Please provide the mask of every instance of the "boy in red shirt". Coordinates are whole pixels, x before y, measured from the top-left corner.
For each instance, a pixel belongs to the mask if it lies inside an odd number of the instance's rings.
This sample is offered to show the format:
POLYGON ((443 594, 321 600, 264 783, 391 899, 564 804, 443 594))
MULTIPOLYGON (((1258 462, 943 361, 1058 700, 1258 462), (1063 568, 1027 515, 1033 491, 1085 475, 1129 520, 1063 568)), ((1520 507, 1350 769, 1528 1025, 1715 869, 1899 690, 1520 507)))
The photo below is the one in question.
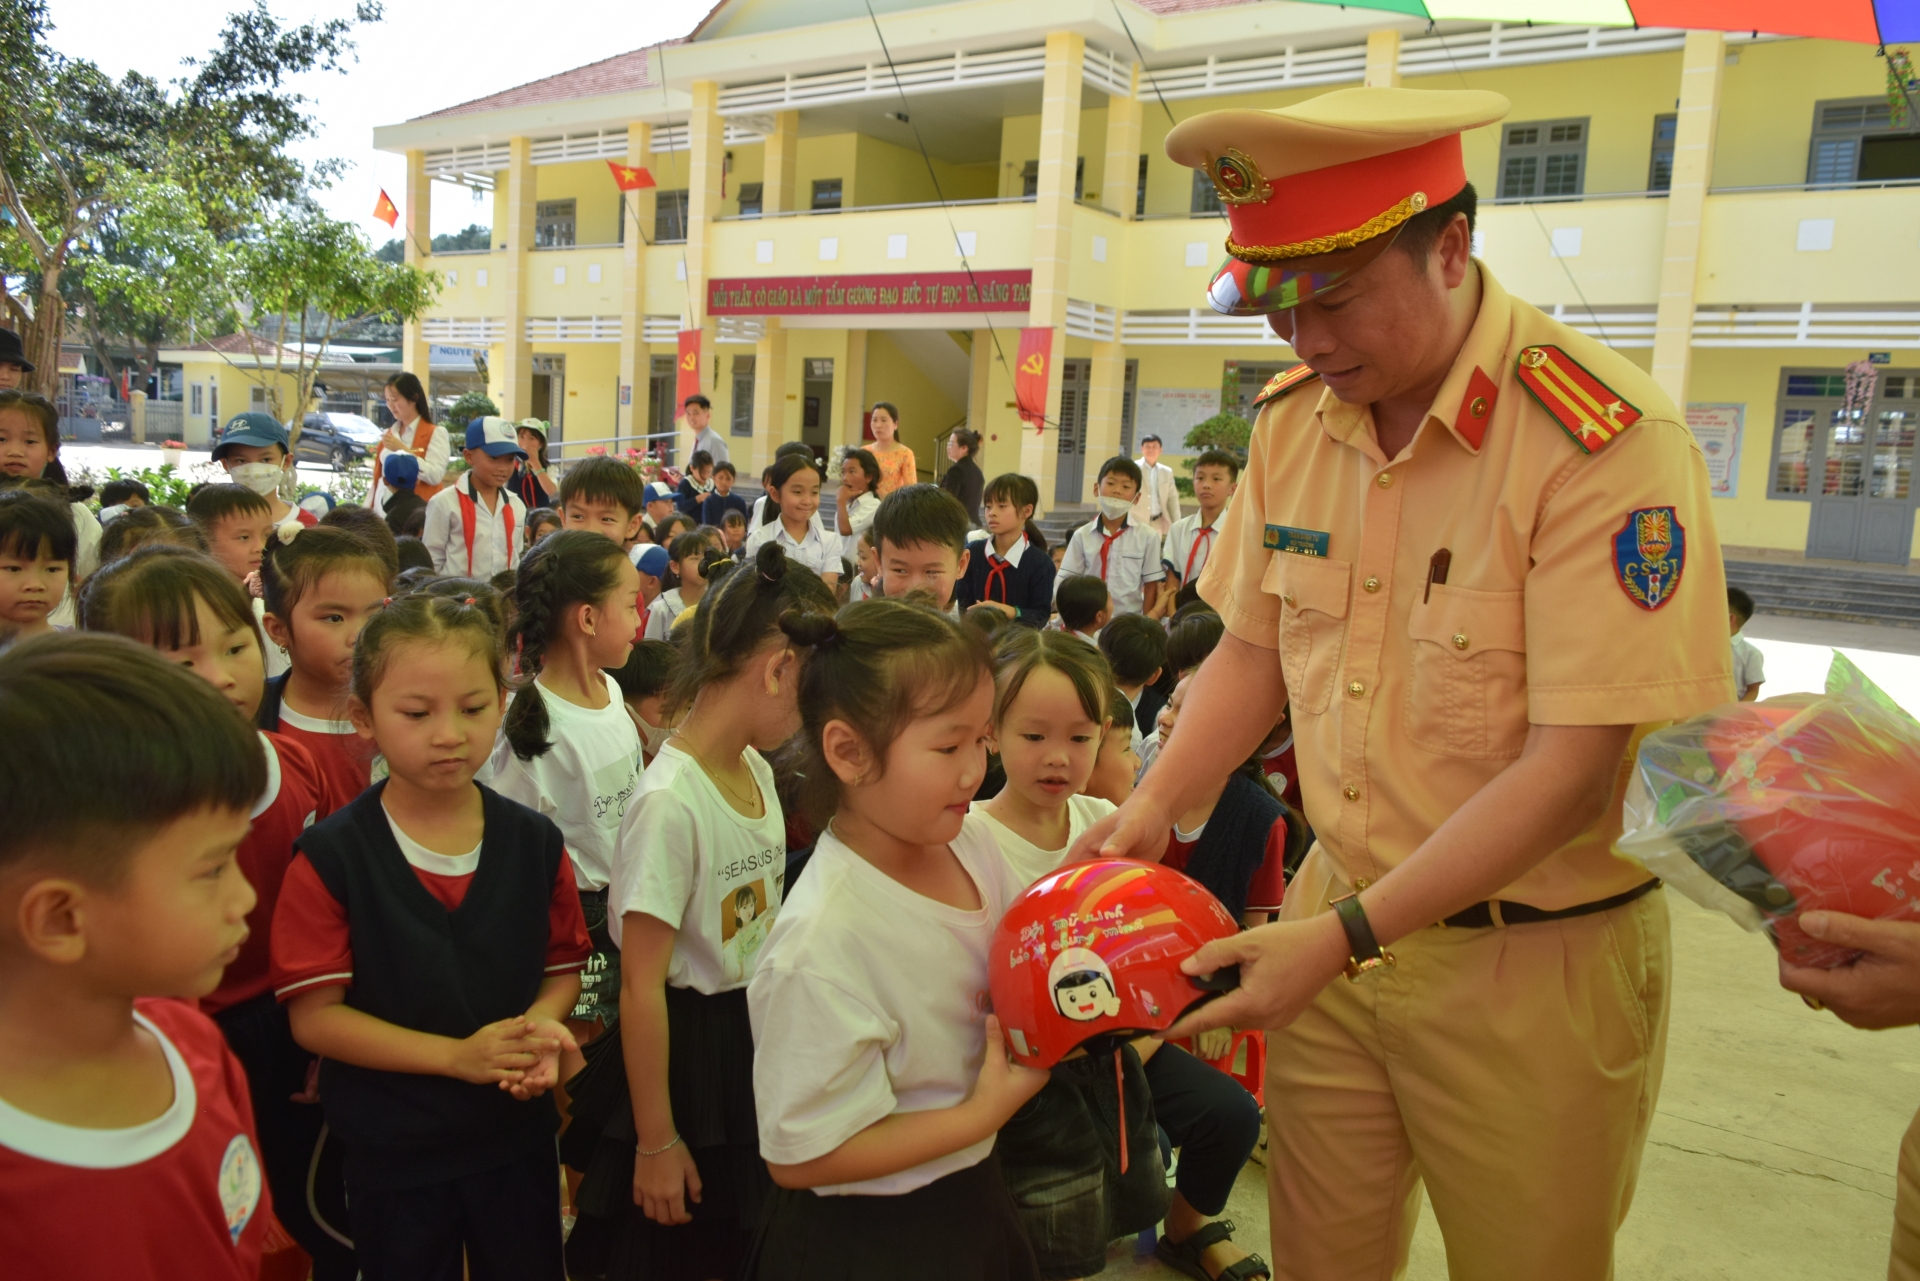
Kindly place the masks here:
POLYGON ((0 932, 0 1255, 10 1276, 109 1281, 257 1278, 271 1215, 244 1073, 214 1024, 191 1003, 213 991, 244 942, 255 895, 234 863, 252 808, 268 781, 260 741, 210 685, 131 641, 109 636, 55 635, 18 643, 0 660, 0 932))

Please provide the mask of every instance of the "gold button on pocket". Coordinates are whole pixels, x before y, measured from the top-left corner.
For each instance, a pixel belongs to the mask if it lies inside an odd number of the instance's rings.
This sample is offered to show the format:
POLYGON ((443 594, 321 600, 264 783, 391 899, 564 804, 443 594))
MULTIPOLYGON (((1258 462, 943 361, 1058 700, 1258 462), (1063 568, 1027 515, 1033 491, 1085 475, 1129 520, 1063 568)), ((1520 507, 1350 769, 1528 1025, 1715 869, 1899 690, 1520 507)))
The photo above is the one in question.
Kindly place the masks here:
POLYGON ((1383 489, 1391 487, 1393 483, 1393 474, 1390 472, 1381 472, 1377 478, 1377 483, 1379 487, 1383 489))
POLYGON ((1366 691, 1366 687, 1364 683, 1356 680, 1350 683, 1347 688, 1348 695, 1355 698, 1363 697, 1366 691))
POLYGON ((1468 636, 1464 633, 1455 633, 1451 639, 1455 649, 1465 651, 1469 646, 1470 642, 1468 636))
POLYGON ((1359 797, 1359 792, 1356 787, 1349 785, 1344 788, 1342 793, 1345 799, 1351 801, 1356 801, 1359 797))
POLYGON ((1294 607, 1296 604, 1295 596, 1290 592, 1283 594, 1282 599, 1284 604, 1290 608, 1294 607))
POLYGON ((1370 593, 1375 593, 1380 589, 1381 583, 1378 577, 1369 577, 1363 581, 1364 590, 1370 593))
POLYGON ((1356 878, 1354 882, 1354 889, 1356 893, 1365 891, 1370 886, 1371 882, 1366 878, 1356 878))

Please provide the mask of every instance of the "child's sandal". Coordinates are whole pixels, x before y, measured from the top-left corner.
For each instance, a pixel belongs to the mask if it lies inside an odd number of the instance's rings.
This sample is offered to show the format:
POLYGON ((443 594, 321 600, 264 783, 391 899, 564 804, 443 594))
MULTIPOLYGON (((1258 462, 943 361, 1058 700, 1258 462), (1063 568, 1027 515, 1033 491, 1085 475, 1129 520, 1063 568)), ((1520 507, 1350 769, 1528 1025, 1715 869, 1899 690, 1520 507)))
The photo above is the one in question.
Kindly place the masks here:
POLYGON ((1258 1254, 1250 1254, 1224 1268, 1217 1275, 1206 1272, 1203 1260, 1204 1252, 1214 1244, 1231 1239, 1235 1226, 1232 1221, 1222 1219, 1205 1224, 1177 1244, 1162 1235, 1156 1245, 1156 1256, 1163 1262, 1196 1281, 1251 1281, 1257 1277, 1272 1278, 1270 1267, 1258 1254))

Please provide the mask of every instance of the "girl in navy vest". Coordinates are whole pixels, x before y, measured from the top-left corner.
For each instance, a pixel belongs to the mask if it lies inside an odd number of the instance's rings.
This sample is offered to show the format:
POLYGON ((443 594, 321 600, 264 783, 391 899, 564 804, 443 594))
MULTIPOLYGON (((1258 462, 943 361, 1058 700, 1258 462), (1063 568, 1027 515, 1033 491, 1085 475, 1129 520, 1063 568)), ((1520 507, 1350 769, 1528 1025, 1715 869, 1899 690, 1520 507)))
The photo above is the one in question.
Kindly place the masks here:
POLYGON ((276 993, 288 1006, 295 1039, 322 1058, 320 1091, 329 1127, 342 1139, 355 1252, 366 1281, 460 1278, 463 1256, 473 1281, 563 1281, 553 1089, 561 1051, 578 1047, 560 1021, 573 1006, 590 946, 564 841, 552 821, 473 782, 495 741, 507 692, 495 621, 476 599, 417 595, 394 601, 375 615, 355 646, 350 711, 356 730, 384 754, 390 776, 300 837, 275 916, 273 954, 276 993))
POLYGON ((818 576, 770 543, 703 597, 688 631, 670 706, 688 707, 687 716, 648 767, 621 826, 609 893, 610 918, 619 920, 623 973, 618 1044, 592 1047, 593 1066, 572 1082, 574 1124, 602 1135, 577 1201, 581 1216, 568 1250, 577 1275, 595 1275, 601 1250, 614 1281, 709 1281, 736 1278, 771 1184, 759 1151, 753 1087, 753 1047, 745 989, 784 897, 786 829, 772 771, 761 753, 779 747, 797 730, 798 656, 779 627, 783 616, 831 613, 833 595, 818 576))

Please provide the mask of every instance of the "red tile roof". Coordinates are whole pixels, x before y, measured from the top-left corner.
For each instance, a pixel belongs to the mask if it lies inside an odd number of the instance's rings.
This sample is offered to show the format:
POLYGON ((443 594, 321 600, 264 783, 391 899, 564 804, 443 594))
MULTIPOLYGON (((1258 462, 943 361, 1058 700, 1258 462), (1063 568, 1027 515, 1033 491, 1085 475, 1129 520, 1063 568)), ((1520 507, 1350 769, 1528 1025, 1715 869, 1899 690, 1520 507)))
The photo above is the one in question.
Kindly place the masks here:
POLYGON ((415 119, 430 119, 526 105, 586 98, 655 87, 659 84, 651 76, 651 48, 642 48, 424 115, 415 119))
MULTIPOLYGON (((654 60, 649 46, 426 114, 415 119, 439 118, 512 107, 585 98, 657 87, 659 83, 651 77, 654 60)), ((1246 5, 1260 0, 1133 0, 1142 9, 1163 16, 1246 5)), ((700 22, 688 37, 663 44, 680 44, 696 37, 726 5, 722 0, 700 22)))

